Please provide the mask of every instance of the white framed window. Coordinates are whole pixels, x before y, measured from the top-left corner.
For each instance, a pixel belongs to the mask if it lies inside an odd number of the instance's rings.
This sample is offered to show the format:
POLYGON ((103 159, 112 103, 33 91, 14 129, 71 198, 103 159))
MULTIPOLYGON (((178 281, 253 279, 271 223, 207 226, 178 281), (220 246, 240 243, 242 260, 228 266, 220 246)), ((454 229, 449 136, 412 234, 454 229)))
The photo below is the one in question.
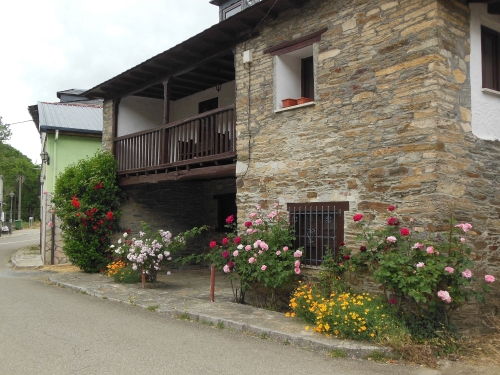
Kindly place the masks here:
POLYGON ((314 43, 321 41, 321 35, 328 29, 325 28, 318 31, 296 39, 294 40, 286 41, 265 50, 264 53, 268 53, 275 57, 274 65, 275 69, 274 81, 275 97, 275 109, 280 110, 284 108, 283 100, 287 99, 296 100, 300 99, 298 103, 293 103, 292 106, 306 102, 314 102, 315 98, 315 89, 316 85, 314 43))
POLYGON ((223 10, 223 20, 224 20, 238 13, 242 10, 242 2, 240 1, 224 9, 223 10))

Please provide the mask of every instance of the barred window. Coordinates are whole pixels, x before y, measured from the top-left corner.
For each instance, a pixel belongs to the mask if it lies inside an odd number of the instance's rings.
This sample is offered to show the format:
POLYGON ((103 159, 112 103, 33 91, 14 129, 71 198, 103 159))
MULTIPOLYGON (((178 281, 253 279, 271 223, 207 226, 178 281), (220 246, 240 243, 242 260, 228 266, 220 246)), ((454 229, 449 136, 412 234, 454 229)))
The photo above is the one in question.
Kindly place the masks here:
POLYGON ((314 203, 291 203, 287 204, 291 224, 295 230, 295 248, 303 247, 304 251, 304 264, 308 266, 319 266, 326 251, 332 251, 336 255, 340 245, 344 240, 344 212, 349 210, 349 202, 316 202, 314 203))

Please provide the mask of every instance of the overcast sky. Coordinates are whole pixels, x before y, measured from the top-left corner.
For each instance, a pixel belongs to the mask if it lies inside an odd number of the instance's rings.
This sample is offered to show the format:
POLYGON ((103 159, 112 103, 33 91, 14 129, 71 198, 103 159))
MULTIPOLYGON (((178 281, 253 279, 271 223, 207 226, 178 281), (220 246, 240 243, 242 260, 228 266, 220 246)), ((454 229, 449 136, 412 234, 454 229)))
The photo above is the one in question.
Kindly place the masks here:
MULTIPOLYGON (((205 0, 14 0, 0 2, 0 113, 3 123, 9 124, 32 119, 26 108, 40 101, 57 102, 56 92, 69 89, 89 89, 202 31, 218 22, 218 8, 205 0)), ((8 143, 36 162, 40 162, 40 139, 35 124, 31 121, 10 126, 13 134, 8 143)))

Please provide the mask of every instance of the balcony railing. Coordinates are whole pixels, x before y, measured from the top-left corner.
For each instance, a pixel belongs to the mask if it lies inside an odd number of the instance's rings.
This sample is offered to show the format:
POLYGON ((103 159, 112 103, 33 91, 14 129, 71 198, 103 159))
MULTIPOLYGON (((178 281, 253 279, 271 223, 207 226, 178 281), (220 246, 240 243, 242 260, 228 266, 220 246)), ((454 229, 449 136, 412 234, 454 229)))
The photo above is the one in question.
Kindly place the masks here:
POLYGON ((236 156, 235 133, 235 110, 233 106, 214 110, 186 119, 172 123, 153 129, 115 138, 114 145, 119 174, 139 173, 143 172, 181 168, 198 167, 219 161, 230 160, 236 156))

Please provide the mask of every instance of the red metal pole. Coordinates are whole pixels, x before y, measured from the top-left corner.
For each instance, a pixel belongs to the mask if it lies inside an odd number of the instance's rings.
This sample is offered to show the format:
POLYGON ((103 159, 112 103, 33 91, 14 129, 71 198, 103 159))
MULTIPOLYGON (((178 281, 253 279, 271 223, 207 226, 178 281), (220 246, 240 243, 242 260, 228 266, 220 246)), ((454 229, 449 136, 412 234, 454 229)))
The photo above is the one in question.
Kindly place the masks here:
POLYGON ((211 265, 211 269, 210 288, 210 302, 214 302, 214 298, 215 282, 215 266, 213 265, 211 265))

